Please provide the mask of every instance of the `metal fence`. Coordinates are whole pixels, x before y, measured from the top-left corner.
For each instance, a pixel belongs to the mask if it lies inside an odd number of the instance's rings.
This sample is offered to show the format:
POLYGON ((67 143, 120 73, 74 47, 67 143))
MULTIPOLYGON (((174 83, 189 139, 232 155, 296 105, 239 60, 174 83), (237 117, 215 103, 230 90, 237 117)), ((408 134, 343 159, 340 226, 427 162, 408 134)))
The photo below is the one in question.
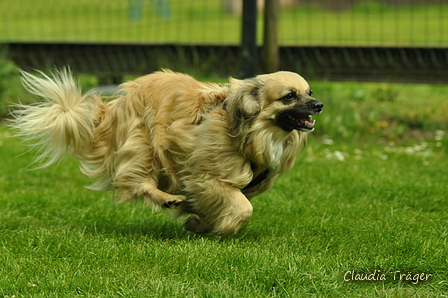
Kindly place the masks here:
MULTIPOLYGON (((239 76, 241 69, 242 0, 80 0, 2 0, 0 4, 0 42, 8 57, 24 68, 40 68, 69 65, 77 72, 93 73, 106 77, 147 73, 162 67, 168 67, 176 70, 239 76)), ((319 79, 346 80, 378 80, 389 81, 448 82, 448 0, 279 0, 278 37, 280 60, 280 68, 291 70, 319 79)), ((256 40, 260 47, 263 42, 263 19, 264 1, 257 0, 258 10, 256 40)), ((263 52, 259 48, 259 59, 263 61, 263 52)), ((257 72, 263 72, 261 62, 257 72)))

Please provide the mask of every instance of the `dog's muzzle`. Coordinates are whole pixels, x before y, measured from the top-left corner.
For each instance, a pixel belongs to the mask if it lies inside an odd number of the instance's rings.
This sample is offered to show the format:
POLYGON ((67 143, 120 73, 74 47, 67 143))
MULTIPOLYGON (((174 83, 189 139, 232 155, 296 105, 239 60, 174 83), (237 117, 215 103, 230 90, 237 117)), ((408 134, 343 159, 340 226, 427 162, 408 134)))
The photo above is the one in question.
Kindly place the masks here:
POLYGON ((323 108, 323 103, 317 100, 311 100, 304 103, 299 105, 299 104, 278 113, 276 121, 279 126, 284 130, 289 132, 295 129, 301 131, 309 132, 314 130, 315 120, 311 119, 313 115, 317 115, 321 113, 323 108))

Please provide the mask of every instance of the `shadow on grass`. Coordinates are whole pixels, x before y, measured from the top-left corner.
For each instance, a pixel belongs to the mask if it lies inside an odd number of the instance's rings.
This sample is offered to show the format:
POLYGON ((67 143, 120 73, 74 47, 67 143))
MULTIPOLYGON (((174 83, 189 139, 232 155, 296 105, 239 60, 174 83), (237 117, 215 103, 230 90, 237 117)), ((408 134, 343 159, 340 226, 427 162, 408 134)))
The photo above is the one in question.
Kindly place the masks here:
POLYGON ((81 224, 83 232, 93 236, 97 235, 101 235, 107 238, 115 238, 119 236, 130 239, 138 239, 143 237, 155 240, 194 240, 205 239, 218 242, 239 241, 247 241, 251 242, 255 241, 262 236, 252 229, 247 229, 245 225, 238 233, 224 237, 220 237, 212 233, 198 234, 184 230, 183 226, 184 218, 174 219, 166 218, 162 220, 158 218, 139 221, 117 221, 109 220, 90 222, 81 224))
POLYGON ((212 234, 197 234, 183 230, 183 221, 174 219, 166 219, 162 221, 156 218, 143 221, 124 222, 120 221, 97 221, 93 223, 87 223, 83 226, 84 232, 92 235, 96 235, 100 234, 106 237, 113 237, 120 236, 131 239, 135 239, 143 237, 158 240, 172 240, 195 239, 202 238, 219 240, 220 238, 212 234))

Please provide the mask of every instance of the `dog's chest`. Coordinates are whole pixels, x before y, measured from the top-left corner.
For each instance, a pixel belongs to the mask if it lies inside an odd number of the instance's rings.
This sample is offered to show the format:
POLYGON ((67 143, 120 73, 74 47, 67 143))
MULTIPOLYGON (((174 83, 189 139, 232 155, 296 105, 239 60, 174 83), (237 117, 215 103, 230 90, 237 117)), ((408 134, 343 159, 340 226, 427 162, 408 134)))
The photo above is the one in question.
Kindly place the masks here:
POLYGON ((273 141, 275 142, 271 142, 269 147, 268 150, 270 156, 270 162, 269 163, 271 167, 275 167, 281 163, 281 160, 283 155, 284 149, 284 144, 283 142, 273 141))

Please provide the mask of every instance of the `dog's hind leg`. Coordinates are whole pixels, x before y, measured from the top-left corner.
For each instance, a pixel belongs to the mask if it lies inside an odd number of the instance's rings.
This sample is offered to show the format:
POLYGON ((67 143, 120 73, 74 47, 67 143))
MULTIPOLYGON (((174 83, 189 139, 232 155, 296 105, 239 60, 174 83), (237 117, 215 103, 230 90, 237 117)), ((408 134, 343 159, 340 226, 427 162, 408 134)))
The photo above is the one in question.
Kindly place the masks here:
MULTIPOLYGON (((154 156, 153 149, 148 139, 147 134, 140 129, 135 128, 120 149, 115 153, 113 163, 114 177, 113 184, 121 193, 120 202, 124 202, 142 198, 155 210, 159 210, 162 208, 168 208, 178 206, 185 198, 184 196, 171 194, 163 191, 158 188, 160 175, 162 166, 154 156)), ((166 189, 171 189, 176 188, 168 183, 166 189)))
POLYGON ((170 208, 179 206, 185 199, 185 196, 181 195, 175 195, 164 192, 158 189, 153 183, 149 182, 143 182, 131 189, 130 188, 122 189, 120 202, 124 202, 132 200, 140 197, 144 199, 146 203, 151 206, 155 210, 159 210, 162 208, 170 208))
POLYGON ((175 195, 169 194, 160 190, 153 184, 149 183, 143 184, 144 190, 141 194, 145 201, 155 209, 159 209, 161 207, 165 208, 176 207, 180 205, 185 199, 185 196, 181 195, 175 195))
POLYGON ((191 215, 186 221, 184 225, 185 230, 200 234, 212 232, 213 229, 211 225, 201 218, 195 215, 191 215))
POLYGON ((149 166, 141 166, 150 164, 138 159, 143 157, 138 155, 133 157, 132 162, 126 163, 123 170, 120 170, 114 181, 114 186, 120 191, 121 195, 120 202, 124 202, 142 198, 155 210, 159 210, 163 208, 167 208, 179 206, 186 198, 182 195, 177 195, 168 193, 163 191, 158 188, 158 173, 157 169, 152 168, 149 166))

